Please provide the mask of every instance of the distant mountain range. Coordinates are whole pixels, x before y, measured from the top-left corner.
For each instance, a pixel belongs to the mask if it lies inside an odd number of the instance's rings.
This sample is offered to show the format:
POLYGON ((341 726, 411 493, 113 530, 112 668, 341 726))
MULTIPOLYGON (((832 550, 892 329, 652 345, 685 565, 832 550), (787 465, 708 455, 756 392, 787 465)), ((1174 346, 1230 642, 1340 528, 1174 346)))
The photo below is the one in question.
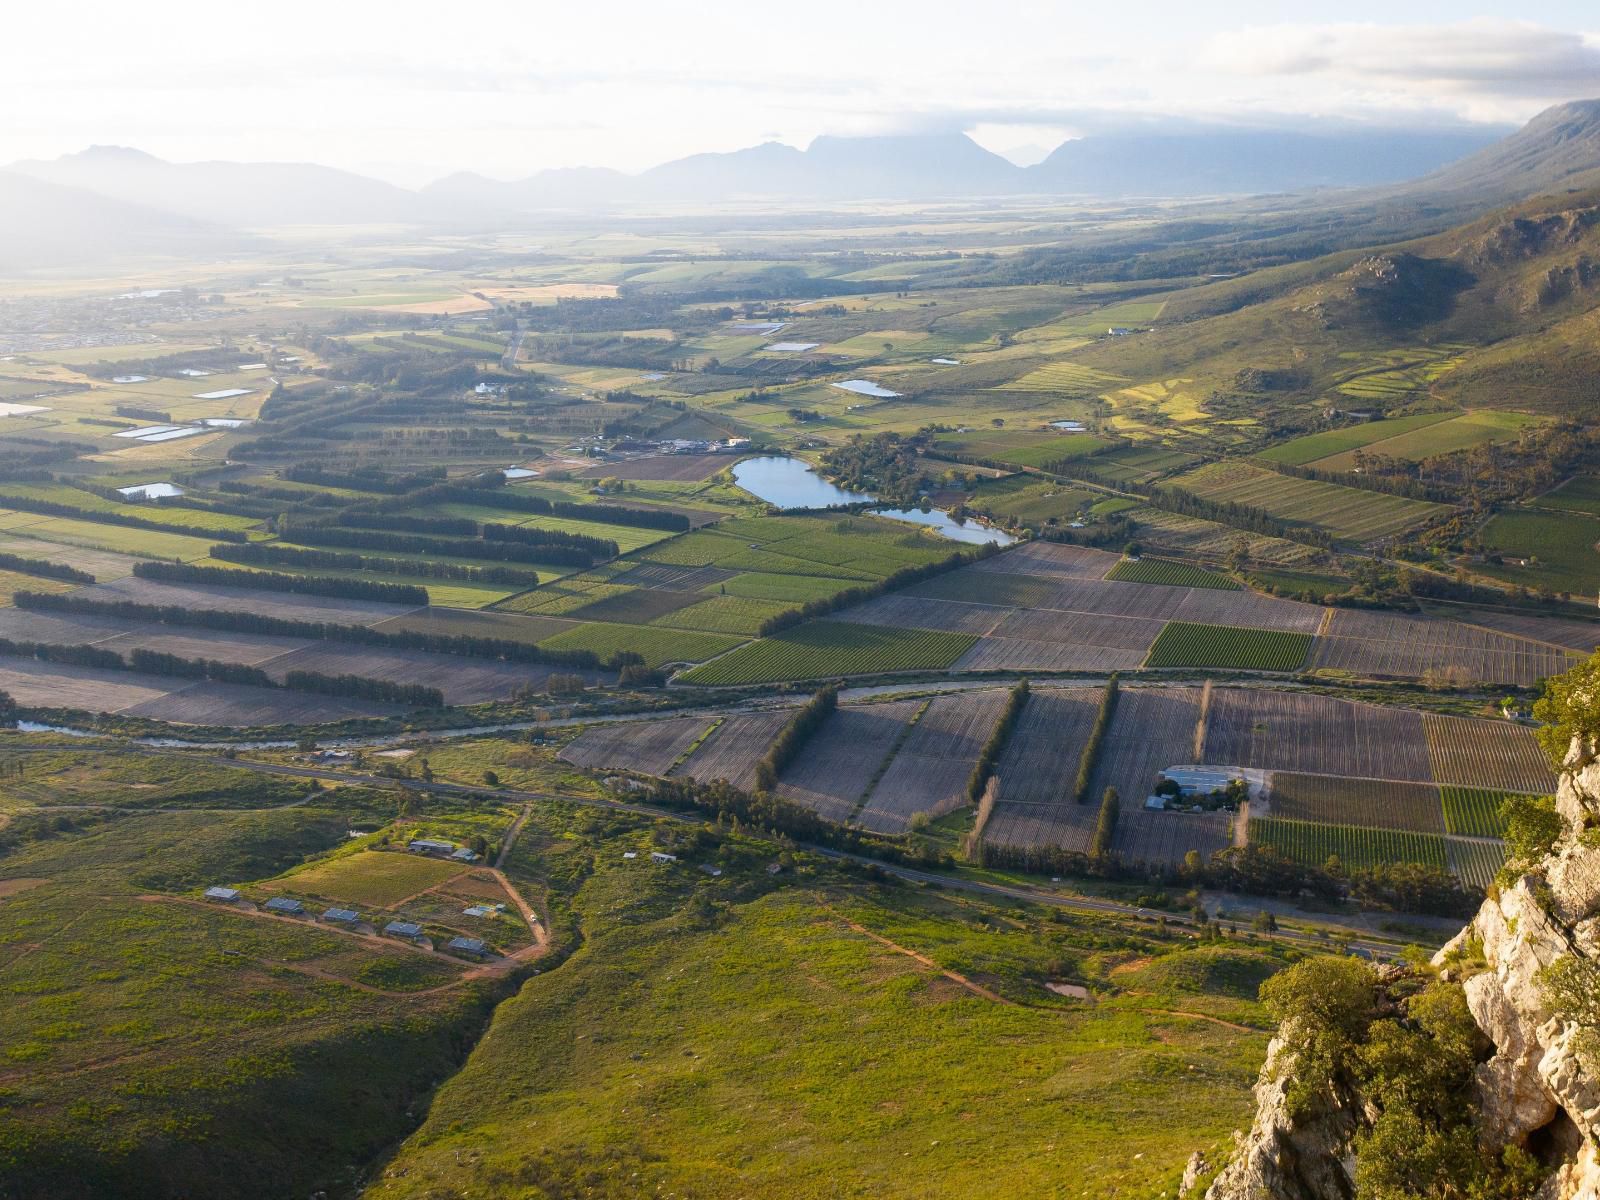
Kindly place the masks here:
POLYGON ((168 162, 134 149, 98 146, 50 161, 21 161, 0 172, 0 267, 100 257, 112 247, 139 252, 185 252, 249 236, 241 231, 284 225, 400 224, 484 229, 513 225, 538 212, 601 212, 660 205, 703 205, 765 198, 806 202, 1029 196, 1192 197, 1342 190, 1338 203, 1375 204, 1390 210, 1478 211, 1554 188, 1600 184, 1600 99, 1557 106, 1508 136, 1491 129, 1447 132, 1364 130, 1306 133, 1199 126, 1176 132, 1104 134, 1065 142, 1034 166, 1020 167, 960 134, 816 139, 805 151, 773 142, 733 152, 692 155, 633 175, 601 168, 550 169, 510 183, 462 172, 415 191, 341 170, 305 163, 168 162))
POLYGON ((775 142, 729 153, 700 154, 664 164, 637 175, 602 170, 544 171, 519 181, 501 182, 470 173, 454 174, 423 189, 423 194, 456 204, 489 203, 498 208, 525 211, 573 206, 705 202, 759 198, 819 200, 922 199, 984 195, 1067 195, 1176 197, 1286 191, 1379 184, 1407 180, 1492 144, 1504 130, 1440 132, 1368 131, 1313 134, 1198 127, 1176 133, 1102 135, 1065 142, 1034 167, 1019 167, 961 134, 816 139, 804 152, 775 142))

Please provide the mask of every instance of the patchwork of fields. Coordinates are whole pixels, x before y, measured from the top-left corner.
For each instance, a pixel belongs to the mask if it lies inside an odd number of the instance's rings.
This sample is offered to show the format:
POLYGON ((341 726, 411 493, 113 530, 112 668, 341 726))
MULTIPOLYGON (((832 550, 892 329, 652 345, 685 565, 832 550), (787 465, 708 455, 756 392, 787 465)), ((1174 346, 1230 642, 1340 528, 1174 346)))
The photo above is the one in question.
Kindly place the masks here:
MULTIPOLYGON (((1035 686, 993 770, 996 801, 983 833, 985 843, 1021 848, 1054 847, 1089 853, 1104 791, 1114 787, 1123 803, 1112 849, 1126 862, 1173 867, 1192 849, 1207 857, 1247 834, 1316 866, 1333 852, 1351 866, 1368 865, 1392 850, 1415 850, 1427 862, 1457 870, 1480 887, 1484 865, 1502 855, 1499 804, 1509 794, 1551 795, 1556 778, 1528 728, 1506 722, 1440 716, 1305 693, 1252 688, 1123 687, 1100 746, 1085 803, 1077 803, 1073 782, 1104 695, 1099 687, 1035 686), (1251 801, 1248 830, 1235 830, 1235 814, 1146 811, 1141 805, 1164 769, 1190 763, 1265 772, 1265 788, 1251 801)), ((833 714, 779 778, 779 795, 828 819, 888 835, 905 833, 921 813, 932 820, 968 805, 967 780, 1008 696, 1002 688, 977 688, 932 697, 846 704, 833 714)), ((561 755, 579 765, 754 785, 755 767, 793 709, 598 725, 583 731, 561 755)))

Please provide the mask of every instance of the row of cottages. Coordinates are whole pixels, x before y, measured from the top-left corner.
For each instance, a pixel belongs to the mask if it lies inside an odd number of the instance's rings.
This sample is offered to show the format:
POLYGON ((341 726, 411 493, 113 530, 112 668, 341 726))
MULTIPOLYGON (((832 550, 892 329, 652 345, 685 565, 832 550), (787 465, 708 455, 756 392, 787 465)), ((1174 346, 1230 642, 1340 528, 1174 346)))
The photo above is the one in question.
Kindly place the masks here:
POLYGON ((454 861, 469 863, 477 862, 480 856, 470 848, 447 841, 423 838, 418 838, 410 841, 406 847, 410 852, 445 858, 454 861))
MULTIPOLYGON (((475 958, 486 958, 493 954, 491 947, 482 939, 457 935, 445 945, 447 951, 475 958)), ((424 941, 425 937, 423 928, 419 923, 396 919, 387 923, 381 932, 386 936, 416 942, 424 941)), ((306 908, 301 901, 289 897, 275 896, 266 901, 263 907, 266 911, 283 916, 299 917, 306 915, 306 908)), ((347 927, 353 927, 361 923, 361 914, 356 910, 340 907, 329 907, 316 919, 347 927)), ((238 902, 242 897, 238 889, 219 886, 206 888, 204 895, 207 900, 230 904, 238 902)))

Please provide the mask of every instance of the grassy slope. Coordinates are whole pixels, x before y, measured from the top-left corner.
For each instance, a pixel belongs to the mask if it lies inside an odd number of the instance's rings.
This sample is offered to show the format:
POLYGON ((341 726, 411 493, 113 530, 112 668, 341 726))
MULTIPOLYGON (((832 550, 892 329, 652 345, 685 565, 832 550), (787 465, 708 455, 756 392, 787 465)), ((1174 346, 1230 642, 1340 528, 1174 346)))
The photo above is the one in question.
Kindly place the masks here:
MULTIPOLYGON (((337 805, 234 814, 196 811, 126 817, 97 827, 95 815, 73 814, 78 829, 46 829, 42 840, 23 841, 0 859, 0 878, 46 881, 0 900, 0 1192, 17 1200, 202 1195, 226 1200, 344 1188, 355 1166, 408 1129, 410 1110, 454 1063, 483 1016, 486 994, 476 987, 401 1002, 348 987, 341 979, 409 989, 404 953, 353 951, 345 938, 183 904, 139 899, 142 894, 189 891, 205 882, 261 877, 344 841, 347 820, 393 808, 377 793, 342 788, 337 805)), ((142 797, 146 772, 166 802, 283 802, 278 784, 243 775, 238 798, 186 793, 128 759, 119 779, 100 779, 96 799, 104 803, 142 797)), ((82 773, 70 761, 31 767, 29 788, 49 789, 51 772, 82 773)), ((37 827, 25 814, 5 830, 8 842, 37 827)), ((68 797, 84 780, 74 777, 60 785, 68 797)))
MULTIPOLYGON (((1258 1023, 1255 1006, 1227 981, 1189 992, 1195 973, 1177 969, 1150 994, 1122 994, 1103 946, 1182 959, 1200 951, 992 910, 935 894, 847 883, 802 865, 774 879, 760 870, 770 850, 740 840, 673 849, 686 857, 676 868, 621 859, 623 849, 647 850, 649 830, 618 825, 597 848, 535 833, 511 869, 581 881, 570 901, 552 896, 552 909, 583 947, 505 1004, 465 1069, 442 1089, 425 1123, 370 1190, 371 1197, 678 1194, 711 1197, 963 1196, 985 1194, 1004 1170, 1006 1194, 1049 1193, 1059 1180, 1094 1173, 1096 1196, 1146 1196, 1173 1186, 1190 1149, 1215 1142, 1246 1113, 1262 1036, 1156 1010, 1181 1009, 1258 1023), (852 927, 851 921, 1026 1006, 985 999, 852 927), (1042 985, 1050 979, 1083 979, 1102 993, 1094 1007, 1056 999, 1042 985), (714 857, 727 873, 714 881, 689 866, 714 857)), ((1241 952, 1255 976, 1272 969, 1263 955, 1241 952)))

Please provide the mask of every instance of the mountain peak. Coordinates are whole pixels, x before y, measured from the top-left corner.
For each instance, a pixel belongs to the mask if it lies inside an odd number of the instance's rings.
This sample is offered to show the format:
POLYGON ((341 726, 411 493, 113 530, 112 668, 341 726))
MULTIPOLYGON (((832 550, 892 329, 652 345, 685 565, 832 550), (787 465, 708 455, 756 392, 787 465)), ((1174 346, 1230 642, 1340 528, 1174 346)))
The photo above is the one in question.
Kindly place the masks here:
POLYGON ((115 145, 92 144, 80 152, 63 155, 57 160, 63 162, 84 162, 127 165, 165 165, 165 160, 137 148, 115 145))

